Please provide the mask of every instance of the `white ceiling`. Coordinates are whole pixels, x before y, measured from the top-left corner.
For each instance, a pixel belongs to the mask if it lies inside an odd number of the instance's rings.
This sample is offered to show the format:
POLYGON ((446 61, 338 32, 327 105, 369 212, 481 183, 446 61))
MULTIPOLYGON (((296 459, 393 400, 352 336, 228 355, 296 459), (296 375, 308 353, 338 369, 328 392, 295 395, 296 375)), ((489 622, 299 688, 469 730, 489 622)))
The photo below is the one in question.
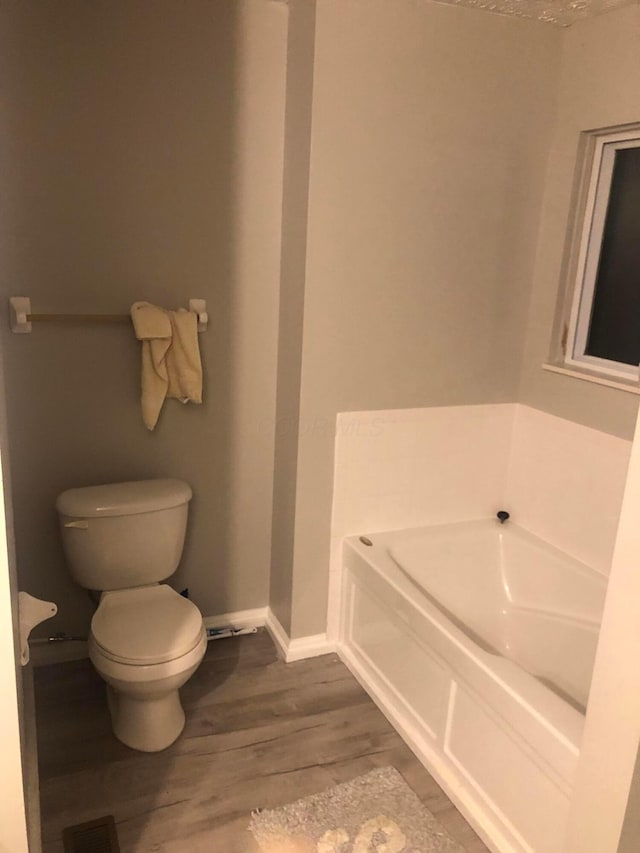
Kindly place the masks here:
POLYGON ((560 26, 566 27, 586 17, 592 17, 623 6, 632 5, 639 0, 435 0, 452 5, 456 5, 481 9, 494 13, 544 21, 560 26))

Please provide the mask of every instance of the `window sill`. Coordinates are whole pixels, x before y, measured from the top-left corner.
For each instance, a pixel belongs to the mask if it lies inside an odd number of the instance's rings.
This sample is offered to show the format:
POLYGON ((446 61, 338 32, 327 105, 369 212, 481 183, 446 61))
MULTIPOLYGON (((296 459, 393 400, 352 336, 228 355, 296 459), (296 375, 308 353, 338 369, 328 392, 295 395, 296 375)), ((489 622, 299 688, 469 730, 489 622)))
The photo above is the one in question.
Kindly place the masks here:
POLYGON ((585 370, 581 370, 574 368, 569 368, 563 365, 546 363, 542 365, 542 369, 551 372, 590 382, 634 394, 640 395, 640 386, 637 382, 630 380, 628 382, 622 379, 615 379, 607 377, 585 370))

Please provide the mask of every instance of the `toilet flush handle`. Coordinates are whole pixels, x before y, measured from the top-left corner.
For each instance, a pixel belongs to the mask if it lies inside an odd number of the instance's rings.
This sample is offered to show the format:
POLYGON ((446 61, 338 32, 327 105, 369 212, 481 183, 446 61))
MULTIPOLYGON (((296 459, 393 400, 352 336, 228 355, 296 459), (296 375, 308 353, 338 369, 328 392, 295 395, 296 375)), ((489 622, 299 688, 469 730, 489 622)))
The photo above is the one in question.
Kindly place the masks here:
POLYGON ((76 520, 65 522, 63 526, 66 528, 88 529, 88 521, 85 519, 76 520))

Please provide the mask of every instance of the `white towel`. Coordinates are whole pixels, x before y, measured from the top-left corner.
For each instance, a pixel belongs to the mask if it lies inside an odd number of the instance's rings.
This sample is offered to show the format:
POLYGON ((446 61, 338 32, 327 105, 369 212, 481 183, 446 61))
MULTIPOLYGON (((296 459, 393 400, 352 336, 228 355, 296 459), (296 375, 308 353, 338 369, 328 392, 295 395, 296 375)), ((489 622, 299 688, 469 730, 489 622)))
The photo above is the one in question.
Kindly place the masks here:
POLYGON ((169 311, 145 302, 135 302, 131 308, 131 316, 137 339, 142 342, 141 399, 143 420, 149 431, 154 429, 166 397, 178 399, 182 402, 202 403, 202 369, 199 350, 196 313, 184 310, 169 311))

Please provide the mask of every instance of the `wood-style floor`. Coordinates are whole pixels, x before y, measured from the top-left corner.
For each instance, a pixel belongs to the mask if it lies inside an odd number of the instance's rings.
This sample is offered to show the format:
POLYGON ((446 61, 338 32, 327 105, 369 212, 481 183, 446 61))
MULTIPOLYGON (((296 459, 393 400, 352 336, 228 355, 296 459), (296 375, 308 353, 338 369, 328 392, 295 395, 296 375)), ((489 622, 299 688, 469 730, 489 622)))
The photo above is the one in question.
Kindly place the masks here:
POLYGON ((335 654, 291 664, 280 662, 268 634, 262 633, 211 642, 202 665, 182 691, 187 720, 185 731, 175 744, 161 753, 145 754, 128 749, 112 736, 102 682, 86 659, 35 669, 43 844, 44 853, 62 853, 61 831, 66 826, 114 814, 123 853, 245 853, 256 850, 246 826, 252 809, 283 805, 381 766, 394 765, 431 811, 469 853, 487 850, 335 654))

